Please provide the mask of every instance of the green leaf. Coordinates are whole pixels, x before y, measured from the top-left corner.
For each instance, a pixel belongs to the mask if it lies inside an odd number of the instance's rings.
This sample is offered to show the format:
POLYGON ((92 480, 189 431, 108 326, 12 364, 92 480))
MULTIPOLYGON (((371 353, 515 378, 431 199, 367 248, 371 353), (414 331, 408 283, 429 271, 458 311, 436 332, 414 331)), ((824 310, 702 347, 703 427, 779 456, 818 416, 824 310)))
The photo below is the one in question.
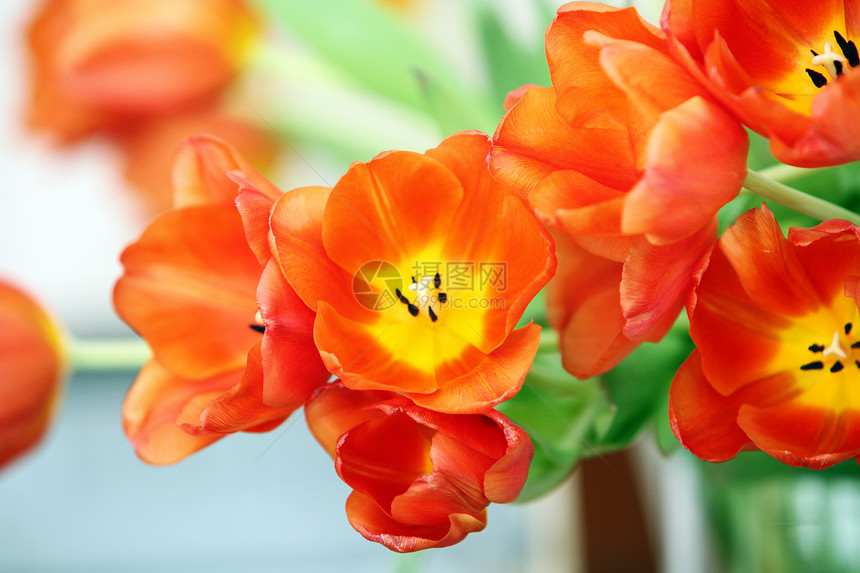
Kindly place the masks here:
POLYGON ((531 83, 546 86, 550 85, 550 77, 545 55, 542 36, 537 37, 539 41, 529 48, 522 47, 507 33, 498 15, 498 7, 482 3, 477 11, 478 28, 484 57, 491 80, 494 98, 500 108, 508 92, 525 84, 531 83))
POLYGON ((598 449, 601 453, 622 449, 630 445, 644 428, 658 417, 667 417, 668 390, 676 371, 694 348, 686 332, 685 324, 682 320, 659 344, 643 344, 615 368, 601 377, 611 402, 616 409, 611 425, 603 437, 598 449))
POLYGON ((298 38, 332 66, 362 88, 438 117, 440 110, 445 109, 452 119, 446 117, 444 124, 458 126, 465 124, 461 118, 472 118, 466 126, 492 130, 498 118, 485 96, 467 87, 468 83, 452 74, 452 67, 405 19, 400 19, 374 2, 350 0, 323 0, 315 2, 272 0, 255 0, 273 21, 298 38))
POLYGON ((535 455, 529 470, 528 480, 517 501, 529 501, 548 493, 563 482, 570 474, 583 456, 591 453, 592 444, 600 438, 600 432, 607 415, 611 415, 609 404, 595 379, 581 381, 566 373, 561 366, 560 354, 556 352, 542 352, 537 357, 522 389, 515 398, 499 405, 498 409, 527 431, 535 446, 535 455))

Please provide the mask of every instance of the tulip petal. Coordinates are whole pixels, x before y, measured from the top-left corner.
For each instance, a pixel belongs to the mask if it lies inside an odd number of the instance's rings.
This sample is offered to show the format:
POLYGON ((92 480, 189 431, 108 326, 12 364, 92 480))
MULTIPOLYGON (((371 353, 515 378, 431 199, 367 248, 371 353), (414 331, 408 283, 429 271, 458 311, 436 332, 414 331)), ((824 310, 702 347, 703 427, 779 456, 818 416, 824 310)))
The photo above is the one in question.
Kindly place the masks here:
POLYGON ((305 187, 290 191, 277 201, 271 215, 272 249, 285 277, 308 307, 316 311, 319 300, 333 301, 339 310, 349 316, 361 317, 367 311, 358 304, 351 289, 352 277, 329 258, 322 241, 322 225, 324 210, 331 193, 330 189, 322 187, 305 187))
POLYGON ((616 365, 639 344, 624 336, 623 331, 626 322, 621 311, 619 290, 622 274, 622 264, 592 254, 579 247, 571 238, 556 233, 556 242, 559 255, 559 268, 555 277, 550 281, 547 292, 547 315, 550 325, 558 332, 564 368, 574 376, 584 379, 609 370, 616 365))
POLYGON ((215 203, 234 204, 240 184, 235 178, 230 176, 230 172, 241 171, 244 186, 255 188, 274 202, 282 193, 253 167, 234 146, 219 138, 211 135, 196 135, 187 139, 175 154, 172 180, 176 207, 215 203))
POLYGON ((446 236, 450 229, 451 218, 463 197, 463 187, 453 174, 435 160, 418 153, 394 151, 381 154, 366 164, 356 163, 336 184, 326 205, 322 233, 323 243, 330 258, 343 269, 352 274, 367 262, 367 253, 372 253, 375 258, 397 265, 404 260, 412 261, 421 259, 421 253, 434 246, 432 242, 446 236))
POLYGON ((137 455, 145 462, 155 465, 165 465, 175 463, 219 439, 223 434, 194 436, 184 431, 180 425, 179 420, 197 420, 208 403, 238 382, 241 376, 241 370, 230 371, 215 377, 196 381, 191 381, 177 378, 152 360, 144 365, 124 400, 122 408, 123 428, 137 455))
POLYGON ((305 406, 305 414, 309 429, 317 440, 332 458, 336 457, 336 449, 339 438, 350 429, 364 422, 384 416, 383 412, 373 407, 378 403, 393 397, 394 395, 386 392, 358 391, 349 390, 339 382, 320 386, 305 406))
POLYGON ((223 371, 243 368, 249 348, 259 341, 260 335, 250 328, 257 310, 255 295, 261 267, 247 245, 240 217, 231 204, 193 207, 166 212, 150 225, 138 241, 127 248, 121 258, 126 271, 115 286, 114 303, 119 315, 149 342, 157 360, 177 376, 193 379, 206 378, 223 371))
POLYGON ((474 132, 457 134, 448 138, 438 147, 427 151, 426 155, 443 163, 460 181, 464 189, 468 190, 449 224, 450 230, 444 249, 451 259, 477 262, 479 275, 485 273, 489 263, 503 265, 503 283, 488 286, 482 294, 487 298, 503 299, 504 303, 487 310, 483 318, 485 342, 490 347, 496 347, 516 325, 529 302, 554 274, 556 265, 552 238, 520 199, 509 194, 507 189, 492 179, 486 169, 476 169, 475 165, 483 165, 492 147, 490 140, 483 134, 474 132))
POLYGON ((683 445, 699 458, 713 462, 721 462, 731 459, 739 452, 752 446, 752 441, 737 424, 738 412, 743 402, 741 398, 736 396, 724 397, 710 386, 702 371, 700 352, 696 349, 679 369, 671 385, 670 392, 669 415, 673 431, 683 445))
POLYGON ((746 132, 727 114, 715 105, 699 97, 695 97, 663 113, 650 135, 647 150, 647 166, 642 178, 626 196, 621 228, 627 234, 644 234, 653 244, 673 243, 688 237, 707 225, 720 209, 737 195, 745 179, 748 142, 746 132))
POLYGON ((586 122, 582 125, 570 125, 558 112, 554 88, 535 88, 528 91, 503 119, 496 130, 490 161, 492 174, 502 183, 515 189, 524 197, 529 197, 533 190, 549 174, 557 170, 574 170, 601 184, 614 188, 625 188, 635 183, 634 162, 628 130, 622 127, 603 127, 586 122))
POLYGON ((624 335, 633 340, 659 341, 674 322, 683 306, 684 301, 693 285, 693 276, 701 259, 707 252, 716 237, 717 221, 715 216, 709 224, 702 227, 693 235, 681 241, 668 245, 656 246, 641 238, 633 242, 628 258, 624 265, 620 288, 621 304, 627 323, 624 329, 624 335))
POLYGON ((513 397, 520 389, 537 352, 540 340, 540 326, 533 323, 529 324, 513 331, 502 344, 466 373, 456 378, 447 381, 434 393, 411 393, 406 389, 402 390, 416 404, 436 411, 454 414, 481 413, 488 411, 499 403, 513 397))
POLYGON ((233 433, 239 431, 268 431, 281 424, 299 405, 289 408, 273 408, 263 403, 263 371, 261 351, 259 342, 248 353, 247 366, 238 383, 208 403, 201 413, 198 419, 182 423, 183 430, 194 435, 205 435, 233 433))
POLYGON ((262 394, 263 403, 280 408, 297 408, 307 400, 315 388, 326 381, 330 376, 323 363, 313 340, 313 325, 316 314, 307 307, 283 277, 275 260, 270 260, 263 272, 259 284, 257 297, 265 329, 262 342, 264 379, 262 394))
POLYGON ((349 497, 346 505, 347 515, 351 525, 366 539, 379 543, 391 550, 401 553, 411 552, 434 547, 445 547, 458 543, 469 533, 480 531, 486 526, 486 509, 477 516, 462 514, 449 515, 449 523, 426 527, 404 524, 393 519, 383 511, 369 498, 354 491, 349 497))
POLYGON ((794 401, 788 401, 764 409, 748 404, 741 405, 738 417, 738 424, 750 437, 757 447, 784 463, 794 466, 821 469, 860 455, 860 414, 855 410, 843 410, 809 407, 794 401))
POLYGON ((626 119, 627 96, 615 86, 600 68, 598 61, 600 53, 599 47, 587 44, 584 40, 585 33, 590 30, 613 37, 622 37, 660 50, 663 44, 663 35, 661 31, 644 21, 634 8, 619 9, 594 3, 572 2, 561 7, 555 20, 548 30, 546 38, 546 48, 552 83, 558 94, 558 109, 565 120, 573 125, 592 124, 593 128, 610 126, 625 128, 626 119))

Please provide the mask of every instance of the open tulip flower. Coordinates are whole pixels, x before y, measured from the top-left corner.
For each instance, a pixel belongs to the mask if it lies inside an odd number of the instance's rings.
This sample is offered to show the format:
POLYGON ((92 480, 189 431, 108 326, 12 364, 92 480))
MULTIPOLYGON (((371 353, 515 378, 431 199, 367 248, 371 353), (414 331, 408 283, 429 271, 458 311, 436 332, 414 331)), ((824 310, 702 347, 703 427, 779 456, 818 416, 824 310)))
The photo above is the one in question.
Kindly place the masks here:
POLYGON ((852 0, 813 3, 781 0, 763 1, 670 0, 666 2, 662 22, 672 42, 674 54, 751 128, 769 138, 774 155, 783 162, 804 167, 831 165, 860 159, 860 76, 856 69, 860 64, 857 47, 860 4, 852 0))
POLYGON ((381 154, 367 163, 355 163, 332 189, 319 187, 298 189, 285 194, 274 207, 271 220, 276 256, 289 283, 316 314, 313 337, 328 369, 355 390, 386 390, 404 394, 420 406, 449 413, 483 412, 517 393, 537 351, 540 327, 533 324, 514 329, 527 304, 555 272, 553 241, 523 202, 489 177, 485 164, 491 143, 485 135, 474 132, 453 135, 424 154, 396 151, 381 154))
POLYGON ((134 0, 47 0, 33 23, 29 35, 33 64, 33 90, 28 116, 29 122, 34 128, 50 132, 61 140, 71 140, 101 128, 125 126, 143 119, 171 113, 212 100, 236 74, 256 33, 258 24, 242 0, 153 0, 145 2, 134 0))
POLYGON ((5 281, 0 280, 0 467, 4 466, 36 445, 46 430, 58 403, 65 371, 63 341, 58 327, 38 304, 24 292, 5 281))
POLYGON ((268 214, 280 193, 229 146, 217 139, 202 136, 190 139, 178 152, 174 172, 175 208, 159 216, 121 256, 125 271, 116 286, 114 296, 117 313, 148 341, 154 357, 140 372, 123 405, 124 428, 138 455, 151 464, 173 463, 229 433, 237 431, 266 431, 276 426, 305 401, 316 386, 329 378, 311 338, 314 313, 298 298, 281 275, 268 250, 268 214), (285 386, 278 391, 276 403, 263 403, 263 377, 285 386))
MULTIPOLYGON (((668 55, 664 33, 643 21, 633 9, 617 9, 597 4, 575 2, 561 7, 545 38, 552 87, 519 91, 520 98, 497 127, 490 165, 494 177, 519 191, 549 224, 572 238, 578 246, 619 266, 618 282, 605 285, 620 298, 600 297, 607 316, 624 315, 613 331, 602 326, 598 355, 583 357, 576 343, 561 337, 566 366, 576 376, 585 377, 609 370, 636 342, 660 340, 682 308, 692 269, 716 236, 715 213, 738 193, 745 177, 748 141, 742 126, 691 75, 668 55)), ((564 333, 582 305, 561 287, 555 291, 565 295, 550 304, 569 308, 553 326, 564 333)))
POLYGON ((764 208, 747 212, 720 238, 709 258, 702 264, 698 284, 689 302, 690 332, 697 348, 679 370, 671 386, 670 411, 674 431, 683 444, 697 456, 708 461, 725 461, 744 449, 759 449, 790 465, 819 469, 860 455, 860 393, 860 345, 856 288, 860 271, 860 228, 842 220, 831 220, 809 229, 792 228, 786 240, 770 212, 764 208))
POLYGON ((353 490, 346 504, 348 518, 353 527, 366 538, 399 552, 409 552, 434 547, 445 547, 461 541, 468 533, 482 530, 486 524, 486 507, 491 503, 505 503, 515 500, 525 482, 533 452, 533 445, 527 434, 494 409, 482 414, 451 415, 421 408, 405 398, 381 391, 354 391, 336 383, 322 387, 308 403, 305 410, 309 427, 317 439, 334 459, 337 473, 353 490))

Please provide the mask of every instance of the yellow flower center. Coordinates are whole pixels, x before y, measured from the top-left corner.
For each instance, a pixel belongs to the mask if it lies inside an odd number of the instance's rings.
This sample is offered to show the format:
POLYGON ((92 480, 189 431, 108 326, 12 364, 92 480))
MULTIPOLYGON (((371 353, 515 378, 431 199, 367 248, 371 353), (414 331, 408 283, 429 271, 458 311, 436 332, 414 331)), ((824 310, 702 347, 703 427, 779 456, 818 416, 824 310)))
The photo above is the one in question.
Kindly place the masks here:
MULTIPOLYGON (((805 364, 799 368, 804 371, 829 369, 830 373, 836 373, 842 371, 845 367, 846 363, 854 356, 854 350, 860 347, 860 342, 852 342, 851 334, 853 326, 853 323, 846 323, 843 330, 846 341, 843 343, 843 337, 839 331, 835 331, 829 345, 825 346, 816 342, 809 346, 808 350, 814 354, 821 354, 821 358, 805 364)), ((854 359, 854 365, 860 369, 860 361, 854 359)))
MULTIPOLYGON (((853 41, 848 41, 837 31, 833 32, 841 54, 833 50, 831 42, 824 42, 824 52, 820 54, 813 50, 811 64, 815 67, 823 67, 830 79, 835 80, 841 75, 860 64, 860 55, 856 46, 853 41)), ((813 83, 818 88, 824 87, 828 83, 828 79, 822 72, 809 68, 804 69, 813 83)))
POLYGON ((396 289, 395 293, 399 301, 405 305, 410 315, 416 317, 425 309, 431 321, 436 322, 442 305, 447 304, 447 294, 441 291, 442 280, 440 273, 436 272, 434 276, 424 276, 420 281, 416 281, 415 276, 411 277, 412 283, 408 285, 408 295, 403 293, 400 289, 396 289))

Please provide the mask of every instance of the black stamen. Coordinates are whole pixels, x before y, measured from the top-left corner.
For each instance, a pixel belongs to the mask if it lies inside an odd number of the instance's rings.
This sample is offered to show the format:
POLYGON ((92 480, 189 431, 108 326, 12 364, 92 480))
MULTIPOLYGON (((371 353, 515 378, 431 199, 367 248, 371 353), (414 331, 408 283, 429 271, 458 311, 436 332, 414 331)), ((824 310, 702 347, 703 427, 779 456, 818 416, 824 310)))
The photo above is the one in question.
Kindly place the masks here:
POLYGON ((417 282, 414 276, 411 276, 411 280, 414 285, 417 282))
POLYGON ((810 50, 813 55, 814 56, 818 56, 819 54, 814 50, 810 50))
POLYGON ((438 299, 440 303, 444 304, 447 303, 447 294, 444 292, 440 292, 438 295, 438 299))
POLYGON ((847 59, 850 66, 853 67, 860 65, 860 54, 859 54, 856 46, 853 41, 846 41, 842 35, 838 31, 834 31, 834 35, 838 44, 844 55, 847 59))
POLYGON ((839 60, 834 60, 833 63, 836 73, 837 77, 840 76, 843 72, 843 67, 842 62, 838 61, 839 60))
POLYGON ((855 364, 859 369, 860 367, 860 360, 855 360, 855 364))
POLYGON ((432 308, 428 307, 428 311, 430 318, 432 322, 436 322, 438 318, 432 308))
POLYGON ((408 305, 410 302, 402 293, 399 289, 395 289, 395 293, 397 297, 400 302, 408 305))
POLYGON ((820 88, 824 87, 827 83, 826 77, 822 74, 812 69, 806 68, 805 70, 809 76, 815 87, 820 88))
POLYGON ((832 373, 836 373, 840 371, 844 368, 844 366, 840 361, 836 361, 830 369, 831 374, 832 373))
POLYGON ((824 363, 820 361, 816 361, 801 366, 800 369, 805 371, 808 370, 819 370, 824 368, 824 363))
POLYGON ((860 341, 856 342, 851 345, 851 348, 860 348, 860 341))
POLYGON ((814 344, 810 346, 809 345, 808 350, 814 353, 822 352, 826 348, 822 345, 814 344))
POLYGON ((851 323, 846 323, 844 327, 844 331, 846 335, 849 335, 853 327, 853 324, 851 323))
POLYGON ((417 306, 411 303, 407 303, 408 305, 408 310, 410 314, 414 317, 418 315, 419 311, 419 310, 417 306))
POLYGON ((436 289, 439 289, 441 285, 441 277, 439 273, 437 272, 434 277, 434 285, 436 289))
POLYGON ((257 324, 250 324, 249 327, 253 330, 259 333, 265 333, 265 326, 257 324))

